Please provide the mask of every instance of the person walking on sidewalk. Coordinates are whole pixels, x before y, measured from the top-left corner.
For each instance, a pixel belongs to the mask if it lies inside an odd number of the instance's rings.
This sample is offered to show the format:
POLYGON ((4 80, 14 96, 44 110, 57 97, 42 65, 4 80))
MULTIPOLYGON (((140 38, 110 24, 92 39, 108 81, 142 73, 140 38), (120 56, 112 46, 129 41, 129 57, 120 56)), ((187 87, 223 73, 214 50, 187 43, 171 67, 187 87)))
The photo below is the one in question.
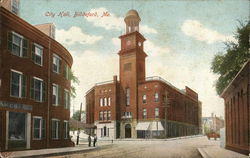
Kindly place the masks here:
POLYGON ((88 144, 89 142, 88 146, 90 147, 91 145, 91 136, 89 134, 88 139, 88 144))
POLYGON ((97 141, 97 136, 95 134, 93 144, 94 148, 97 141))

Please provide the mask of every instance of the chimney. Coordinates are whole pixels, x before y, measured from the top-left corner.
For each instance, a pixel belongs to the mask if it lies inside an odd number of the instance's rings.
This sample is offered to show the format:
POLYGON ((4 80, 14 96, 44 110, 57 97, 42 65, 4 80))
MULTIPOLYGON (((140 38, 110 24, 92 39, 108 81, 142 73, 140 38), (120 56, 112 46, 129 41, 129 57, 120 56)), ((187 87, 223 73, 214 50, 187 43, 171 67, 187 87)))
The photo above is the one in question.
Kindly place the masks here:
POLYGON ((117 81, 117 75, 114 75, 113 78, 114 83, 118 82, 117 81))

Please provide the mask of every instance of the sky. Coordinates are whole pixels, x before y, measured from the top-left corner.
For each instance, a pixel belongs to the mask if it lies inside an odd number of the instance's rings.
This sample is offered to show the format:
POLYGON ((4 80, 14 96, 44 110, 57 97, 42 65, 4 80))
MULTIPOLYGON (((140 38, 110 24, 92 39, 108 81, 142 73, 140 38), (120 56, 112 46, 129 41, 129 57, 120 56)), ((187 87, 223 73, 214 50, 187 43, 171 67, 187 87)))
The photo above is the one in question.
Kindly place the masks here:
POLYGON ((217 95, 214 85, 217 79, 218 75, 212 73, 210 68, 213 57, 218 53, 225 53, 225 46, 224 42, 229 41, 237 42, 234 36, 237 26, 239 26, 239 21, 246 22, 249 18, 249 0, 154 0, 60 0, 21 0, 20 13, 21 18, 32 24, 53 23, 56 25, 56 40, 62 44, 71 54, 74 60, 72 69, 80 81, 80 85, 75 85, 77 94, 76 98, 72 102, 71 111, 73 112, 79 109, 81 102, 85 110, 85 93, 97 83, 113 79, 113 75, 119 75, 118 52, 120 48, 120 42, 118 37, 125 33, 125 27, 124 18, 127 12, 131 9, 137 10, 141 19, 140 26, 140 32, 146 39, 144 45, 144 49, 148 56, 146 60, 146 76, 160 76, 178 88, 183 89, 187 86, 191 88, 198 93, 199 99, 202 103, 202 116, 210 116, 212 112, 219 116, 224 117, 224 100, 217 95), (75 13, 81 13, 85 16, 75 16, 75 13), (104 17, 102 13, 106 13, 104 17))

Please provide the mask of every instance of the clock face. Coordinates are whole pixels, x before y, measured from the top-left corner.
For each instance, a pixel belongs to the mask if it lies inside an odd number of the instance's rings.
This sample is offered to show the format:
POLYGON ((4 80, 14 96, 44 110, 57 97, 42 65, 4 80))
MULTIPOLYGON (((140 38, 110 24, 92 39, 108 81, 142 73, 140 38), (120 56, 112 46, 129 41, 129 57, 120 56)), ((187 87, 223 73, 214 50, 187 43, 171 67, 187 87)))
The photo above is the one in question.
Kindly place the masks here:
POLYGON ((127 40, 126 45, 129 46, 131 45, 131 41, 129 40, 127 40))

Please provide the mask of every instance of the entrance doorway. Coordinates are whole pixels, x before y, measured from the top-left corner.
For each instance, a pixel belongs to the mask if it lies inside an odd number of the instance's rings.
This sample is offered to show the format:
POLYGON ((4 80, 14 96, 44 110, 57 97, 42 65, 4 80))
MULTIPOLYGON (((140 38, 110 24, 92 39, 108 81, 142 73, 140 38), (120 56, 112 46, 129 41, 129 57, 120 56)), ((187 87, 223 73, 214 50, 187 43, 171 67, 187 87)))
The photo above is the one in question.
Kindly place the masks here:
POLYGON ((126 124, 125 127, 125 138, 131 138, 131 125, 130 124, 126 124))
POLYGON ((16 112, 9 112, 8 121, 8 132, 7 130, 8 138, 8 149, 15 149, 22 148, 26 148, 27 144, 27 128, 26 113, 16 112))

